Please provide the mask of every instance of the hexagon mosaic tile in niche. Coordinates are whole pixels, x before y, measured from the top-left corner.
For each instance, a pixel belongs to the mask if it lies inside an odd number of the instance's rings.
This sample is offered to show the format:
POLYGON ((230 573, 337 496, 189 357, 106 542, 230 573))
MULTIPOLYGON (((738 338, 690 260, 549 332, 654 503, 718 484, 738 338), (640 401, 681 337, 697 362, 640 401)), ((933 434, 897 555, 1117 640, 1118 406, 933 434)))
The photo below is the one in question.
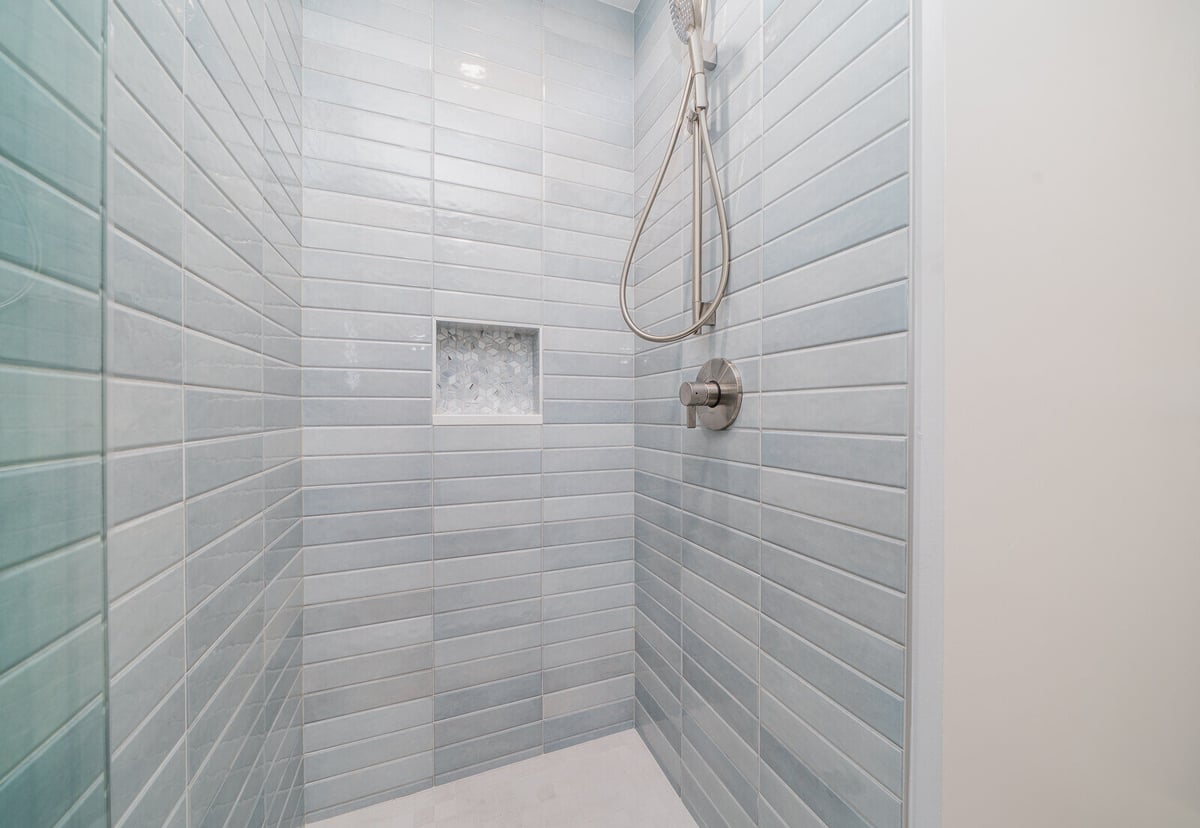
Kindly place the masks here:
POLYGON ((540 411, 539 345, 537 329, 520 328, 438 320, 437 326, 435 415, 537 415, 540 411))

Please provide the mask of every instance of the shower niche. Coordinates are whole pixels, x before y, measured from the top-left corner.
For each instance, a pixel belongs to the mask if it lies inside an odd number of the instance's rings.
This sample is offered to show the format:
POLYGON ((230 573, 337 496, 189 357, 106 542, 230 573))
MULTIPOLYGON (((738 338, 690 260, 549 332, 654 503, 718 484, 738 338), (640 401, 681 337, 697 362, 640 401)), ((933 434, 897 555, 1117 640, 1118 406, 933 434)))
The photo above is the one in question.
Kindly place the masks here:
POLYGON ((541 336, 538 328, 466 320, 436 319, 434 332, 433 409, 433 424, 508 424, 541 422, 541 336))

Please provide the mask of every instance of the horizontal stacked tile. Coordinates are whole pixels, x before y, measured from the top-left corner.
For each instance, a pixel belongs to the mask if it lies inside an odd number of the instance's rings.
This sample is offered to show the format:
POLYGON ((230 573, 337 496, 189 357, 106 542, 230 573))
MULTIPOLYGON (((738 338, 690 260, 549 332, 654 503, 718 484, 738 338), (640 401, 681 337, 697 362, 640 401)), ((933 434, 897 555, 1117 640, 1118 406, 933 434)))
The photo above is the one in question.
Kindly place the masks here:
POLYGON ((804 809, 828 824, 900 826, 904 713, 908 388, 907 342, 908 302, 908 4, 906 0, 824 1, 806 15, 784 3, 765 19, 764 101, 762 549, 761 788, 765 818, 779 825, 804 809))
MULTIPOLYGON (((637 363, 639 420, 638 479, 644 489, 647 520, 639 523, 640 583, 646 586, 639 598, 639 716, 641 731, 697 819, 706 825, 754 825, 758 814, 757 678, 759 634, 759 386, 761 187, 761 22, 757 2, 717 3, 710 32, 720 45, 720 63, 709 79, 714 105, 708 116, 714 152, 726 198, 731 238, 731 276, 715 331, 669 346, 642 343, 637 363), (737 423, 727 431, 684 430, 676 395, 677 386, 714 355, 732 359, 741 373, 745 394, 737 423)), ((689 137, 685 134, 672 164, 670 199, 656 205, 658 236, 646 243, 637 314, 657 332, 689 324, 690 216, 689 137)), ((650 131, 639 137, 640 186, 644 191, 662 158, 681 90, 680 49, 664 7, 643 4, 640 20, 639 69, 649 80, 638 87, 647 109, 638 111, 650 131)), ((705 290, 711 294, 719 274, 712 268, 719 254, 711 194, 705 194, 705 290)))
POLYGON ((428 2, 393 4, 304 0, 304 234, 305 620, 304 648, 306 809, 310 820, 427 786, 433 770, 432 527, 430 377, 432 213, 432 5, 428 2))
MULTIPOLYGON (((542 752, 541 604, 542 526, 541 426, 517 425, 485 426, 437 425, 434 437, 434 570, 435 738, 434 783, 438 783, 542 752)), ((433 312, 439 316, 531 325, 542 323, 542 274, 543 72, 541 3, 477 3, 452 0, 434 3, 434 271, 433 312)))
POLYGON ((109 5, 109 79, 107 383, 111 795, 113 825, 296 825, 302 818, 300 715, 301 576, 299 354, 299 10, 294 2, 209 0, 186 7, 149 0, 123 0, 109 5))
POLYGON ((631 16, 591 0, 489 4, 460 0, 390 4, 305 0, 305 371, 306 761, 309 818, 319 818, 617 729, 632 723, 631 341, 612 305, 616 273, 631 213, 631 16), (471 425, 433 424, 430 342, 434 316, 541 328, 544 376, 543 424, 471 425))
POLYGON ((0 312, 0 670, 0 815, 13 825, 103 824, 107 817, 104 588, 101 376, 102 332, 103 2, 67 3, 33 0, 6 7, 0 33, 0 312))
POLYGON ((110 742, 114 825, 138 821, 185 824, 187 777, 185 526, 183 447, 183 287, 184 185, 183 126, 184 20, 163 5, 140 4, 141 17, 109 2, 109 107, 107 327, 106 381, 107 389, 110 658, 110 742))
MULTIPOLYGON (((762 140, 762 14, 758 0, 731 0, 713 5, 713 37, 720 45, 720 61, 710 84, 714 103, 710 117, 713 146, 727 207, 731 245, 730 282, 713 332, 684 342, 681 354, 684 378, 690 379, 706 359, 719 356, 732 360, 740 371, 745 395, 737 422, 727 431, 686 430, 682 439, 682 583, 683 671, 682 796, 702 825, 754 826, 759 819, 758 656, 761 628, 759 583, 760 453, 761 404, 759 370, 761 324, 762 140)), ((706 290, 715 290, 717 245, 715 216, 710 207, 705 214, 706 290)))
MULTIPOLYGON (((714 146, 730 215, 733 263, 730 288, 716 332, 688 340, 683 346, 643 347, 638 357, 638 726, 701 825, 899 825, 901 816, 907 489, 908 63, 907 5, 902 1, 736 2, 715 3, 713 28, 722 61, 712 80, 714 146), (666 426, 679 422, 672 386, 713 355, 734 359, 750 392, 736 426, 726 433, 687 432, 675 439, 666 426)), ((638 13, 639 188, 661 158, 664 124, 674 106, 657 82, 675 83, 666 12, 658 3, 643 2, 638 13)), ((689 254, 677 238, 680 194, 673 189, 663 208, 667 227, 648 244, 637 300, 646 321, 676 326, 687 318, 666 274, 682 280, 689 254)), ((706 214, 706 283, 711 291, 714 228, 711 208, 706 214)))
POLYGON ((543 265, 545 384, 543 443, 543 698, 546 751, 633 725, 633 477, 632 473, 633 341, 617 311, 615 297, 620 266, 632 227, 633 189, 632 14, 592 0, 546 0, 544 7, 544 244, 543 265))
POLYGON ((267 96, 263 103, 265 169, 264 180, 265 215, 263 344, 264 376, 264 460, 265 478, 264 543, 265 555, 264 644, 266 711, 264 719, 267 729, 261 764, 263 825, 299 825, 304 819, 302 724, 303 549, 302 454, 302 334, 301 289, 303 192, 302 143, 302 12, 299 0, 263 0, 261 26, 264 33, 264 66, 267 96))
MULTIPOLYGON (((327 815, 626 727, 633 721, 702 825, 898 825, 902 762, 907 491, 908 6, 895 0, 715 1, 712 138, 730 213, 733 273, 716 331, 676 345, 635 347, 612 302, 637 192, 644 200, 674 117, 683 57, 662 4, 643 2, 636 18, 593 0, 305 3, 303 47, 300 9, 285 0, 209 0, 184 8, 151 0, 109 3, 107 303, 108 590, 113 824, 294 824, 327 815), (545 375, 542 425, 435 425, 431 422, 432 315, 542 327, 545 375), (726 432, 683 431, 674 388, 713 355, 736 361, 748 391, 737 426, 726 432)), ((0 445, 0 485, 10 503, 43 485, 68 494, 71 522, 29 509, 29 548, 0 563, 0 590, 14 596, 69 579, 78 601, 4 644, 0 692, 15 692, 63 657, 104 670, 99 488, 100 90, 75 81, 100 67, 100 15, 43 1, 25 13, 80 43, 64 69, 19 40, 0 40, 0 63, 30 117, 56 118, 73 167, 30 144, 3 147, 5 182, 53 232, 94 243, 6 248, 1 272, 19 301, 0 307, 5 392, 32 401, 0 445), (50 329, 37 307, 74 322, 50 329)), ((687 322, 687 149, 672 169, 638 255, 632 292, 641 322, 666 329, 687 322)), ((101 691, 85 681, 7 737, 20 761, 0 774, 0 797, 30 785, 60 750, 102 730, 101 691)), ((103 757, 71 766, 76 816, 104 807, 103 757)), ((706 286, 714 285, 715 217, 705 211, 706 286)))
MULTIPOLYGON (((682 581, 682 435, 676 393, 682 374, 680 344, 655 345, 638 339, 635 366, 635 583, 636 719, 638 730, 677 791, 681 781, 682 673, 681 585, 682 581)), ((685 290, 690 184, 687 147, 677 151, 636 251, 629 300, 636 322, 652 332, 664 332, 684 322, 685 303, 691 292, 685 290)), ((637 210, 643 209, 655 176, 666 152, 684 78, 681 47, 675 37, 666 6, 647 2, 638 7, 635 26, 635 142, 637 210)))

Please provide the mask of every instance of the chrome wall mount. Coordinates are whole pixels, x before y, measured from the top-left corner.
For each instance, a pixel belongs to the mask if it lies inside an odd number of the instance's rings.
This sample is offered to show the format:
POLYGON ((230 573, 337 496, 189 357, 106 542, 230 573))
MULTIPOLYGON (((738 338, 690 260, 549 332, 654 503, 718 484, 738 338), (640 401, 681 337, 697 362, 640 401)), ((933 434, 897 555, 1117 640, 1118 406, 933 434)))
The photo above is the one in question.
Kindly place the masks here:
POLYGON ((735 420, 740 410, 743 392, 741 376, 734 364, 723 358, 716 358, 708 361, 699 369, 695 381, 682 383, 679 390, 680 401, 687 409, 687 428, 695 428, 698 423, 706 429, 721 430, 728 428, 735 420))

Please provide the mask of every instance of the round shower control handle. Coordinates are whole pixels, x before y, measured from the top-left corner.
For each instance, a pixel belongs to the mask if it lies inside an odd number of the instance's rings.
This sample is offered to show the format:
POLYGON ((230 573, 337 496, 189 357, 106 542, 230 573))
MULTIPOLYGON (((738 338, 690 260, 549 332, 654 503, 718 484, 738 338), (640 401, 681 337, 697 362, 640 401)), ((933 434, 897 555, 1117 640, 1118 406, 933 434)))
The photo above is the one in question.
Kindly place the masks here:
POLYGON ((718 383, 713 381, 705 382, 682 382, 679 391, 680 402, 687 407, 700 406, 715 407, 720 399, 720 387, 718 383))
POLYGON ((742 395, 742 384, 740 375, 735 366, 726 359, 716 358, 708 361, 700 368, 694 381, 682 383, 679 390, 680 402, 686 407, 688 428, 694 428, 699 425, 712 430, 722 430, 728 428, 735 420, 740 410, 742 395))

